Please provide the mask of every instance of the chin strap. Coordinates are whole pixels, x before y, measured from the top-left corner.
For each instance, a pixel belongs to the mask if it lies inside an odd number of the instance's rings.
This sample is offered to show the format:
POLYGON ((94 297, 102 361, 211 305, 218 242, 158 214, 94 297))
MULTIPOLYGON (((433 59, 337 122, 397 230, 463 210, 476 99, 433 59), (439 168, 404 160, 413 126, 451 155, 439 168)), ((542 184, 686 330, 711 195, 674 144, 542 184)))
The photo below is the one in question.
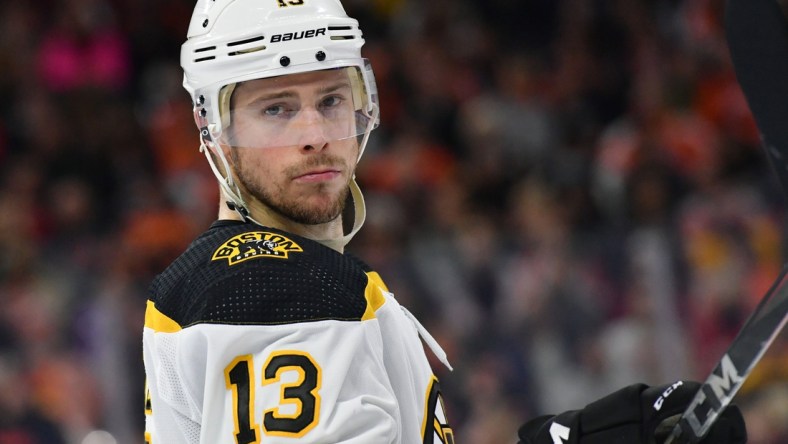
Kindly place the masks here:
POLYGON ((240 189, 233 179, 232 174, 228 174, 231 170, 228 162, 222 150, 213 143, 209 135, 209 128, 201 128, 202 142, 200 146, 200 151, 204 154, 213 173, 217 180, 222 191, 231 200, 225 201, 228 208, 238 213, 244 221, 253 220, 250 216, 240 189), (220 159, 225 175, 216 165, 212 151, 220 159))
POLYGON ((314 239, 318 242, 338 251, 343 251, 344 248, 361 228, 366 218, 366 207, 363 195, 354 177, 349 184, 353 205, 353 210, 354 223, 352 229, 346 234, 338 238, 324 239, 314 239))

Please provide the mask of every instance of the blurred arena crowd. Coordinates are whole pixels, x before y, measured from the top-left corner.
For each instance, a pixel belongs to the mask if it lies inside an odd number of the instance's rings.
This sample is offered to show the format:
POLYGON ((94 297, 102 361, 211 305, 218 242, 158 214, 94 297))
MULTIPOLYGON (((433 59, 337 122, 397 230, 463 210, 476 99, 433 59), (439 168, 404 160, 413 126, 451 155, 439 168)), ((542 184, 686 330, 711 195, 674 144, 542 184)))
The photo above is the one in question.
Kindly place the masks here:
MULTIPOLYGON (((360 20, 379 88, 383 116, 357 174, 368 204, 367 223, 348 248, 378 270, 401 303, 409 307, 447 350, 455 372, 436 366, 458 442, 489 444, 514 442, 516 426, 532 415, 575 408, 629 383, 704 379, 780 270, 786 202, 759 146, 759 136, 732 70, 722 29, 723 0, 343 0, 348 13, 360 20)), ((142 442, 144 377, 142 369, 141 336, 148 282, 216 218, 216 182, 201 154, 178 59, 194 0, 38 0, 0 3, 0 415, 0 444, 121 444, 142 442)), ((788 335, 782 334, 735 399, 745 412, 752 444, 788 443, 788 335)))

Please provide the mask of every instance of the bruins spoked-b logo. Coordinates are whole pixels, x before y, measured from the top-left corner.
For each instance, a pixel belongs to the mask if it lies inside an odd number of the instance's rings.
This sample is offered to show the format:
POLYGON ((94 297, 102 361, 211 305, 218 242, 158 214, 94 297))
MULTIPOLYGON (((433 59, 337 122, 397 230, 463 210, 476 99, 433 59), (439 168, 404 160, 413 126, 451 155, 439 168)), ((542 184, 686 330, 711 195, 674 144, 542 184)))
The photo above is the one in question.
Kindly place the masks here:
POLYGON ((302 252, 303 250, 299 245, 290 239, 279 234, 261 231, 254 231, 240 234, 230 239, 219 247, 212 256, 212 261, 226 259, 230 266, 247 260, 259 258, 276 258, 287 259, 290 253, 295 252, 302 252))

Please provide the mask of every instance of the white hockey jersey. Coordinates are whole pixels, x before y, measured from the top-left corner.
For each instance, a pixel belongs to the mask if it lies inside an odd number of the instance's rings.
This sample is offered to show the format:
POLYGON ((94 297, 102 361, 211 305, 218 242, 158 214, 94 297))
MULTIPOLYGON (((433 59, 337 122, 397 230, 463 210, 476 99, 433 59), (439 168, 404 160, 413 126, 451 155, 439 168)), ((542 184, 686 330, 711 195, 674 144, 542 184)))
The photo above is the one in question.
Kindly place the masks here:
POLYGON ((310 240, 284 232, 247 223, 219 221, 193 243, 186 252, 152 283, 148 302, 143 337, 144 364, 147 378, 146 415, 146 443, 161 444, 338 443, 453 443, 453 435, 446 418, 437 379, 429 366, 419 334, 444 362, 446 357, 419 323, 399 305, 378 276, 359 261, 310 240))

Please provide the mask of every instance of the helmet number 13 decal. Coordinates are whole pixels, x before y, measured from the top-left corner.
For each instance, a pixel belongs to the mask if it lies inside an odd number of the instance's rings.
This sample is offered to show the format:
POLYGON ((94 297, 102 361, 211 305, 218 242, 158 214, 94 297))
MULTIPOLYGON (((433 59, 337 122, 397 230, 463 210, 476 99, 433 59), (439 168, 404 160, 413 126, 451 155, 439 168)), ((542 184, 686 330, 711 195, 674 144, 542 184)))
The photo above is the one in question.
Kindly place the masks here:
POLYGON ((278 3, 279 7, 297 6, 302 5, 304 4, 304 0, 278 0, 278 3))
MULTIPOLYGON (((266 409, 262 415, 262 433, 271 436, 302 437, 318 423, 320 397, 318 393, 321 385, 320 367, 308 353, 294 351, 281 351, 271 354, 263 366, 262 386, 279 383, 279 397, 278 404, 266 409), (290 377, 285 380, 284 373, 293 373, 296 379, 290 377)), ((238 356, 226 367, 224 372, 226 387, 232 394, 233 417, 235 426, 235 443, 240 444, 252 444, 261 442, 259 432, 260 428, 255 419, 255 390, 257 386, 252 355, 238 356)))

